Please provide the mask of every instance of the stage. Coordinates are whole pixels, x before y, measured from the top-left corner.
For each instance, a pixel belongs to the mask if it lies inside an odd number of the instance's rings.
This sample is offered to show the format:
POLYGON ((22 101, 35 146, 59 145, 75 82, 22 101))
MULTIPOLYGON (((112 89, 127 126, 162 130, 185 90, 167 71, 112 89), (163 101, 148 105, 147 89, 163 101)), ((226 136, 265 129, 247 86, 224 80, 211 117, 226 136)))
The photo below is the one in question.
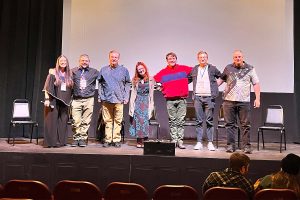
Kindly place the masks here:
MULTIPOLYGON (((125 140, 121 148, 110 147, 103 149, 102 144, 90 138, 87 147, 75 147, 67 146, 59 148, 43 148, 41 139, 38 146, 34 142, 30 144, 28 139, 17 139, 15 146, 8 144, 6 139, 0 139, 0 176, 1 184, 5 184, 8 180, 15 179, 34 179, 39 180, 45 183, 52 189, 57 182, 64 179, 77 180, 84 180, 92 182, 99 186, 102 192, 109 183, 114 181, 131 182, 138 183, 146 187, 151 197, 153 192, 159 185, 166 184, 184 184, 192 186, 199 192, 201 198, 201 186, 207 176, 210 172, 219 170, 227 167, 230 154, 225 152, 225 144, 221 142, 218 149, 213 152, 207 150, 206 148, 202 150, 193 150, 194 140, 185 141, 186 149, 175 149, 175 156, 143 155, 143 149, 135 148, 135 140, 125 140)), ((253 153, 249 155, 251 162, 250 166, 249 177, 253 182, 260 177, 280 169, 280 160, 289 153, 300 154, 300 144, 287 144, 287 150, 279 153, 279 143, 265 143, 266 149, 258 151, 256 143, 252 143, 253 153)))

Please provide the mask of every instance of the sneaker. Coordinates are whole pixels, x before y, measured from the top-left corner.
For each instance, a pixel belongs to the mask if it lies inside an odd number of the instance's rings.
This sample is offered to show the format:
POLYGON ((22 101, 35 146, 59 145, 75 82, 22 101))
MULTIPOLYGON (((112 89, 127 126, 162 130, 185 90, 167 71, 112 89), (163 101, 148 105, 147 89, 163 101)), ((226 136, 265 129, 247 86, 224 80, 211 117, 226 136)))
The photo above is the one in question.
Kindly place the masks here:
POLYGON ((121 143, 119 142, 115 142, 114 145, 116 148, 120 148, 121 147, 121 143))
POLYGON ((104 142, 103 145, 104 149, 105 148, 109 147, 109 143, 108 142, 104 142))
POLYGON ((78 146, 79 142, 78 144, 78 140, 73 140, 72 145, 71 143, 71 147, 75 147, 78 146))
POLYGON ((178 141, 177 145, 179 149, 185 149, 187 148, 183 145, 183 141, 178 141))
POLYGON ((251 146, 250 145, 246 145, 244 149, 243 150, 244 153, 247 154, 251 154, 252 153, 251 146))
POLYGON ((208 143, 207 147, 209 151, 215 151, 215 148, 212 142, 208 142, 208 143))
POLYGON ((226 150, 226 152, 231 153, 235 152, 236 148, 235 150, 235 145, 229 145, 231 144, 227 145, 226 150))
POLYGON ((201 142, 197 142, 195 146, 194 145, 194 150, 199 150, 203 149, 203 146, 201 142))
POLYGON ((82 140, 79 140, 78 145, 81 147, 86 147, 87 145, 86 141, 82 140))

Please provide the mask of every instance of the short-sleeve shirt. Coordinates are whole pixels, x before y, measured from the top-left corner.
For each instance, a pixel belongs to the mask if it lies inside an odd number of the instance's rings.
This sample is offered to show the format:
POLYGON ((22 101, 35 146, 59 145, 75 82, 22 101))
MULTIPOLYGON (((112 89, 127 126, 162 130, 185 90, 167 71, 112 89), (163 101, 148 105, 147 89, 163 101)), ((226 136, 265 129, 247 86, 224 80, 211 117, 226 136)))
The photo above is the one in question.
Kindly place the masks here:
POLYGON ((240 67, 236 67, 234 64, 230 64, 226 66, 221 77, 227 84, 223 94, 223 99, 229 101, 250 102, 250 100, 251 84, 255 85, 255 84, 259 83, 259 79, 253 66, 250 65, 246 63, 244 63, 244 65, 240 67))

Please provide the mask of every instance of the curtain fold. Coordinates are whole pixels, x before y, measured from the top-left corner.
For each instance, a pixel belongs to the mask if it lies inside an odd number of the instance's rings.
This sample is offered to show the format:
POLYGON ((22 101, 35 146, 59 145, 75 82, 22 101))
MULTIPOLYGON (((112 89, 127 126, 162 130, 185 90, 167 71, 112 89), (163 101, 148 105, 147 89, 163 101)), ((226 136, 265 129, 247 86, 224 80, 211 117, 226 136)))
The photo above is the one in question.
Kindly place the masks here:
POLYGON ((0 58, 1 62, 0 83, 0 137, 7 137, 9 124, 11 116, 12 103, 15 98, 27 98, 31 103, 32 116, 39 122, 39 133, 42 133, 43 125, 43 106, 40 102, 43 98, 42 92, 43 84, 49 69, 55 65, 56 58, 61 54, 62 34, 63 8, 63 0, 0 0, 0 58))

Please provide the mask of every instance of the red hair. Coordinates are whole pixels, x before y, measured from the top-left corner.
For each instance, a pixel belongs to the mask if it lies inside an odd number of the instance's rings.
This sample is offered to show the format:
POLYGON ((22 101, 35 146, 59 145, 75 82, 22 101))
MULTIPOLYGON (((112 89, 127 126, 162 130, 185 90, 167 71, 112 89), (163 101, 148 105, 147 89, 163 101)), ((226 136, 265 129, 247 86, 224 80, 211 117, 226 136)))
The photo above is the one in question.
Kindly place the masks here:
POLYGON ((144 79, 144 81, 148 81, 149 79, 149 75, 147 65, 146 67, 145 63, 138 61, 140 62, 137 62, 135 69, 135 73, 134 77, 132 81, 134 87, 136 87, 137 83, 138 85, 139 80, 144 79), (145 73, 144 77, 141 77, 139 74, 137 69, 141 64, 144 68, 146 72, 145 73))

